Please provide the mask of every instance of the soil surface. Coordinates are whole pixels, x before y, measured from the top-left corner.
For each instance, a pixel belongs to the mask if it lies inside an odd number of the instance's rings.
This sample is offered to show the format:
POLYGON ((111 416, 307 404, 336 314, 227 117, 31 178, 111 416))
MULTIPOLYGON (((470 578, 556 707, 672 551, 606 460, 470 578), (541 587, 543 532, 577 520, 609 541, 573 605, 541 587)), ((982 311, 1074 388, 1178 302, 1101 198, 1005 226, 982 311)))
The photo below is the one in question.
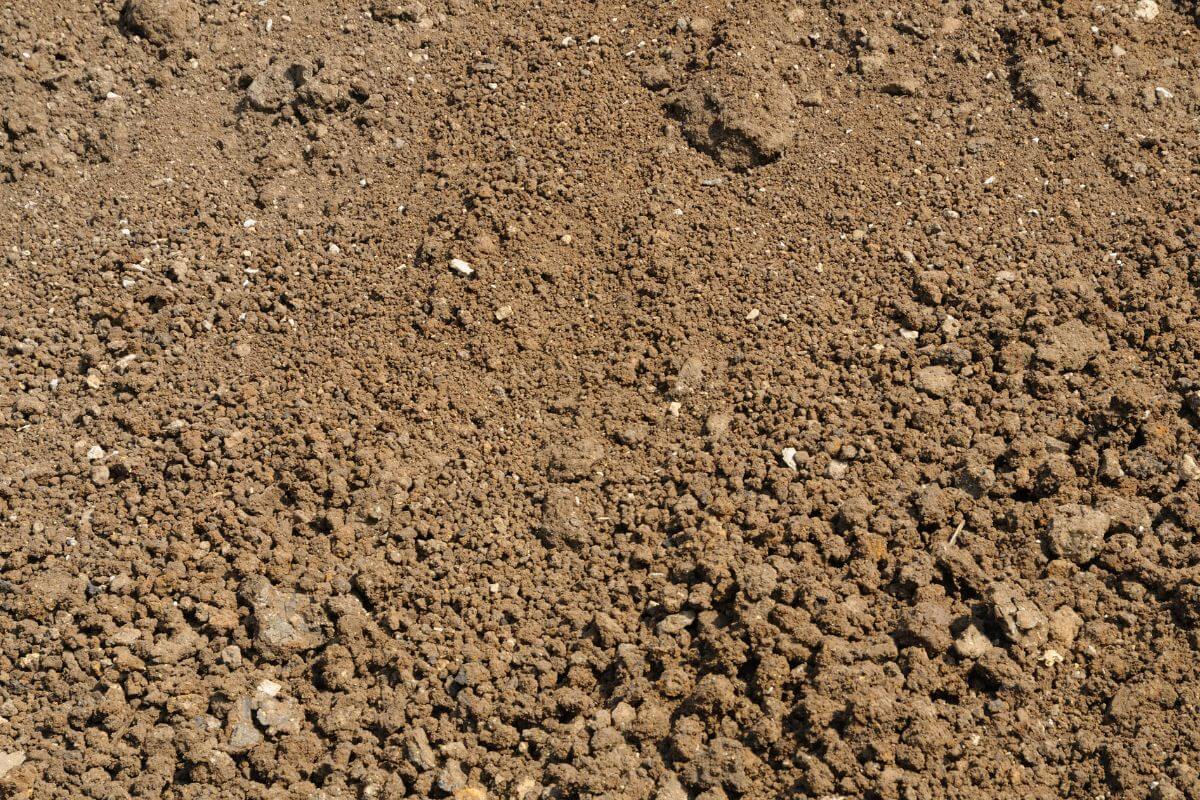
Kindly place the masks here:
POLYGON ((1194 0, 760 3, 464 0, 27 0, 0 10, 0 792, 10 798, 671 799, 1200 798, 1200 27, 1194 0))

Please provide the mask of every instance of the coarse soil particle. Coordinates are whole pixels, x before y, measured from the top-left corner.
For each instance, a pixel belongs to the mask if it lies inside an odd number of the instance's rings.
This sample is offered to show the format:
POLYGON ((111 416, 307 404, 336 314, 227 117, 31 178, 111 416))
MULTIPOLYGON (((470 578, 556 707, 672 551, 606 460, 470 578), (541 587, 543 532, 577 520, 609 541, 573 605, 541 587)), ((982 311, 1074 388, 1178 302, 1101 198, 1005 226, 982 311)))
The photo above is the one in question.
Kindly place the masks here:
POLYGON ((771 798, 1200 798, 1200 431, 1198 5, 1192 0, 1081 2, 611 3, 139 0, 122 3, 31 0, 0 8, 0 797, 19 798, 354 798, 760 800, 771 798))

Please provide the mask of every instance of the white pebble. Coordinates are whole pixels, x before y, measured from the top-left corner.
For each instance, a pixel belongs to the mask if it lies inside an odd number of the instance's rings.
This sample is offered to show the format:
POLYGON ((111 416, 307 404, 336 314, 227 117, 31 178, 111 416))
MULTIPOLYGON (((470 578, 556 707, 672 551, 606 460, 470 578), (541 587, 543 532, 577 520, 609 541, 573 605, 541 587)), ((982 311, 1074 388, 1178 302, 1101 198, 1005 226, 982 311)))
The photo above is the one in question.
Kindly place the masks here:
POLYGON ((449 263, 450 268, 461 275, 468 276, 472 275, 474 273, 474 269, 465 261, 457 258, 452 258, 449 263))
POLYGON ((257 691, 270 697, 275 697, 283 687, 279 684, 269 679, 265 679, 257 686, 257 691))
POLYGON ((243 223, 243 228, 248 229, 255 227, 257 223, 257 221, 253 219, 246 219, 243 223))
POLYGON ((1154 0, 1138 0, 1133 13, 1136 18, 1146 21, 1152 21, 1160 14, 1159 4, 1154 0))
POLYGON ((86 452, 86 457, 88 461, 97 461, 103 459, 106 454, 105 450, 99 445, 94 445, 86 452))
POLYGON ((782 448, 781 457, 785 465, 793 471, 797 471, 798 469, 795 459, 797 452, 796 448, 790 447, 782 448))

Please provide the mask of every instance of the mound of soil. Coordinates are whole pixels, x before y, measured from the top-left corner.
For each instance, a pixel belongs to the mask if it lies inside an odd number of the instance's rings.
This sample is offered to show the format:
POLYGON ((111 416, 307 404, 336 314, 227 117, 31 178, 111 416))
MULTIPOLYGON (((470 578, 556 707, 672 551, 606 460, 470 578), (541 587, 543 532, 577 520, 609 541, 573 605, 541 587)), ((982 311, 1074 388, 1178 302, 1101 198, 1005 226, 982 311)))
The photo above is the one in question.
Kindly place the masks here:
POLYGON ((28 1, 0 11, 0 796, 19 798, 356 798, 754 800, 773 798, 1183 798, 1200 796, 1200 331, 1198 317, 1200 38, 1195 2, 701 3, 256 2, 129 0, 126 4, 28 1))

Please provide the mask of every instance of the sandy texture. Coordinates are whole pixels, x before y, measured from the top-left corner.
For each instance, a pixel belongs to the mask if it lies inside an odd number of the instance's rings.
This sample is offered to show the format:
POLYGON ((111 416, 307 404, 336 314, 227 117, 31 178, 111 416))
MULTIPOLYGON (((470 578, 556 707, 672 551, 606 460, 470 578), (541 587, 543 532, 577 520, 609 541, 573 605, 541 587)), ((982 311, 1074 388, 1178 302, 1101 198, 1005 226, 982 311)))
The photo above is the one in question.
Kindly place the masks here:
POLYGON ((1200 33, 1193 1, 720 4, 424 1, 29 0, 0 10, 0 796, 15 798, 681 800, 1200 797, 1200 326, 1197 322, 1200 33))

